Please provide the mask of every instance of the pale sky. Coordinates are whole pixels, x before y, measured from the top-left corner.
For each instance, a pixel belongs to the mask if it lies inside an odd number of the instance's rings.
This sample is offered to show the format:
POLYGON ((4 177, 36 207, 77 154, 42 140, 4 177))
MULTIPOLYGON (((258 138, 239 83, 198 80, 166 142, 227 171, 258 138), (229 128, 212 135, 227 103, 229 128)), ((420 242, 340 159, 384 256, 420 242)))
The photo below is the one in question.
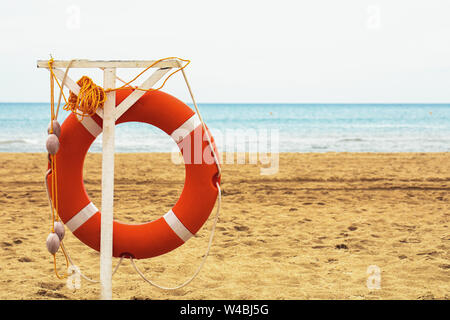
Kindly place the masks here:
MULTIPOLYGON (((288 1, 284 0, 170 1, 89 1, 79 0, 17 1, 1 0, 0 8, 0 101, 49 101, 49 76, 46 70, 36 68, 36 60, 48 58, 50 52, 55 59, 155 59, 172 56, 192 59, 192 64, 186 69, 196 96, 200 102, 445 102, 450 103, 450 0, 332 0, 288 1)), ((182 99, 189 97, 179 74, 168 82, 166 90, 182 99)), ((83 74, 91 75, 97 83, 101 84, 100 70, 70 71, 70 76, 76 80, 83 74)), ((123 72, 118 74, 128 79, 132 74, 123 72)))

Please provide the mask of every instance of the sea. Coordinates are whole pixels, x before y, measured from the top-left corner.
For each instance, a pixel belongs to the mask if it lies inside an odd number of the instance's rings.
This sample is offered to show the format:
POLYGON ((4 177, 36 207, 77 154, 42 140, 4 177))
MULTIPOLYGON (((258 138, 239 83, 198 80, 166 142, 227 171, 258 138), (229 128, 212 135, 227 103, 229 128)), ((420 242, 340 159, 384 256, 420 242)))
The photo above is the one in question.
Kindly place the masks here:
MULTIPOLYGON (((450 104, 278 104, 274 103, 252 104, 205 103, 199 105, 202 116, 216 140, 219 151, 256 151, 258 142, 267 140, 271 151, 286 152, 450 152, 450 104)), ((46 131, 50 117, 50 105, 46 103, 0 103, 0 152, 45 152, 46 131)), ((116 126, 116 152, 126 153, 137 152, 172 152, 176 146, 169 136, 156 127, 140 123, 127 123, 116 126)), ((101 152, 101 134, 90 148, 90 152, 101 152)), ((61 109, 58 121, 62 123, 69 113, 61 109)))

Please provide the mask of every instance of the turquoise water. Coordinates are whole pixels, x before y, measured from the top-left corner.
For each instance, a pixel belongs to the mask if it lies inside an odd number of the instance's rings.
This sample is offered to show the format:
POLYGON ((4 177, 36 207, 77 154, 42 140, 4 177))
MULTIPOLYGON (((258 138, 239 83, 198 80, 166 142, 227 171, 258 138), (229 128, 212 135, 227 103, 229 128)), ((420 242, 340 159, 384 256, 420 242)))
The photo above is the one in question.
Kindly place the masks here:
MULTIPOLYGON (((278 137, 277 149, 281 152, 327 152, 331 151, 366 152, 450 152, 450 104, 200 104, 200 109, 207 124, 216 138, 220 152, 226 150, 249 151, 249 143, 233 141, 230 136, 240 132, 248 135, 251 144, 263 133, 278 137)), ((46 127, 49 122, 49 103, 0 103, 0 152, 45 152, 46 127)), ((131 123, 117 126, 116 133, 116 152, 170 152, 176 146, 167 135, 158 129, 145 124, 131 123)), ((91 152, 101 152, 101 135, 91 147, 91 152)), ((67 111, 62 111, 59 118, 61 122, 67 115, 67 111)))

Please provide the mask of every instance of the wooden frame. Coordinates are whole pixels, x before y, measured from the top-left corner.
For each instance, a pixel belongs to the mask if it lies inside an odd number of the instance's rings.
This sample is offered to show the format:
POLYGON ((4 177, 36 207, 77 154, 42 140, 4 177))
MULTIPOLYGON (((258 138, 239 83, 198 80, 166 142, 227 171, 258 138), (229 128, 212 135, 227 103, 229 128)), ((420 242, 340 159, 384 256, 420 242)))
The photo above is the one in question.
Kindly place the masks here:
MULTIPOLYGON (((145 94, 145 91, 139 90, 134 90, 129 96, 116 107, 115 91, 107 92, 107 99, 102 110, 98 108, 97 113, 103 120, 103 130, 88 116, 83 119, 82 124, 92 133, 96 136, 99 132, 103 131, 102 145, 102 189, 100 263, 101 299, 112 299, 112 261, 113 239, 113 214, 114 192, 114 169, 115 139, 115 121, 124 113, 141 97, 145 94)), ((116 60, 108 61, 74 60, 70 61, 54 60, 52 65, 55 76, 62 81, 64 77, 65 72, 58 68, 99 68, 103 69, 104 74, 103 87, 109 89, 114 89, 116 81, 116 68, 145 68, 153 64, 156 60, 136 60, 128 61, 116 60)), ((160 61, 151 67, 156 69, 153 74, 138 87, 141 89, 149 89, 154 85, 172 68, 178 68, 182 66, 178 59, 160 61)), ((65 77, 64 85, 77 95, 80 90, 78 84, 67 76, 65 77)), ((48 68, 49 60, 37 60, 37 68, 48 68)))

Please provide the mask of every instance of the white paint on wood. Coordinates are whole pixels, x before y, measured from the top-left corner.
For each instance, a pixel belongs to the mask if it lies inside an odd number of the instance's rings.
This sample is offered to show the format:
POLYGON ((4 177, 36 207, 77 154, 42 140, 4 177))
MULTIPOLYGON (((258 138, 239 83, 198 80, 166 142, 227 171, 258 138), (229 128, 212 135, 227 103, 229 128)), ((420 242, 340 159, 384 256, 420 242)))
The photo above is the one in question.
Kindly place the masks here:
MULTIPOLYGON (((73 61, 70 68, 144 68, 148 67, 158 60, 110 60, 106 61, 102 60, 84 60, 72 60, 73 61)), ((180 65, 178 59, 171 59, 158 62, 151 68, 176 68, 180 65)), ((65 68, 70 64, 70 60, 54 60, 52 64, 53 68, 65 68)), ((37 60, 37 68, 48 68, 48 60, 37 60)))
MULTIPOLYGON (((119 104, 116 109, 115 118, 116 120, 120 118, 134 103, 146 93, 146 91, 140 90, 135 89, 132 93, 119 104)), ((139 88, 146 90, 150 89, 156 83, 171 69, 167 68, 165 69, 159 69, 154 72, 139 88)))
POLYGON ((102 131, 102 129, 91 117, 87 116, 83 117, 82 121, 81 118, 81 116, 77 115, 78 118, 83 126, 95 137, 97 137, 102 131))
MULTIPOLYGON (((65 86, 70 90, 76 95, 78 95, 81 89, 79 85, 68 76, 67 75, 64 83, 64 87, 65 86)), ((56 77, 61 81, 63 80, 65 72, 63 70, 57 69, 53 69, 53 71, 56 77)))
MULTIPOLYGON (((100 255, 100 268, 101 298, 104 300, 112 300, 112 263, 113 241, 113 215, 114 193, 114 149, 115 119, 114 115, 115 111, 115 91, 107 93, 104 108, 103 126, 102 149, 102 201, 100 255)), ((116 68, 105 68, 104 73, 104 88, 109 88, 114 89, 116 77, 115 79, 116 68)))

